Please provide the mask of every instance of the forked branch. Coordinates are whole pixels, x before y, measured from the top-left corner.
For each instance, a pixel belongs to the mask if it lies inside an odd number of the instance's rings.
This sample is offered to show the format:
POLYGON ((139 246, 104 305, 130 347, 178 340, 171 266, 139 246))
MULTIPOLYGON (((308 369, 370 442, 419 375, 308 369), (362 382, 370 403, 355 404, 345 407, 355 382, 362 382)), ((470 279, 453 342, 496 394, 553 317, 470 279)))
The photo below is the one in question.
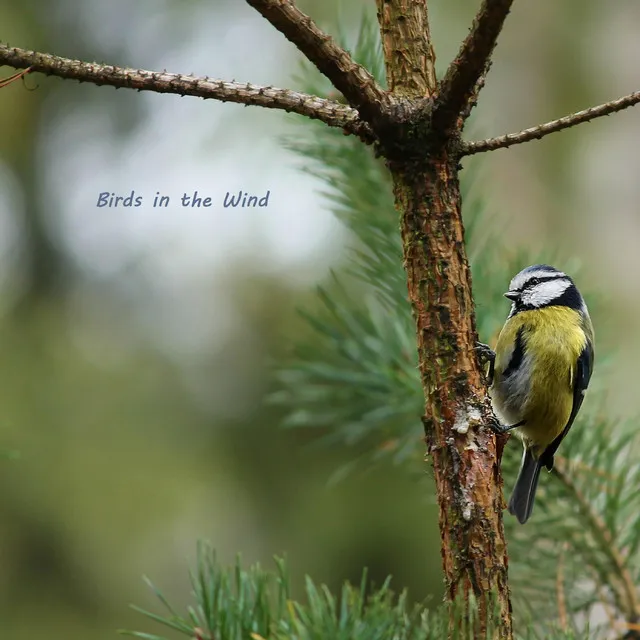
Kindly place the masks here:
POLYGON ((464 143, 462 147, 461 155, 469 155, 508 147, 544 137, 548 135, 577 125, 604 116, 620 111, 640 103, 640 91, 638 91, 613 101, 572 114, 522 131, 484 140, 464 143))
POLYGON ((6 65, 19 69, 30 68, 30 72, 37 72, 94 84, 181 95, 186 95, 288 111, 323 121, 329 126, 342 128, 368 142, 374 140, 370 127, 361 121, 356 110, 348 106, 307 94, 280 88, 258 86, 247 83, 230 82, 202 77, 189 76, 173 73, 142 70, 70 59, 48 54, 25 50, 0 44, 0 65, 6 65))
POLYGON ((447 132, 457 123, 460 117, 471 111, 466 106, 478 97, 473 93, 480 90, 482 83, 477 83, 488 68, 491 55, 511 7, 513 0, 484 0, 480 9, 474 20, 469 34, 463 42, 456 58, 451 62, 441 83, 433 114, 433 125, 436 131, 447 132))
POLYGON ((359 111, 363 119, 370 123, 379 119, 383 106, 388 100, 387 94, 376 82, 372 75, 363 67, 355 62, 347 51, 338 46, 329 35, 322 31, 311 18, 299 10, 291 0, 246 0, 248 4, 254 8, 288 39, 332 82, 336 89, 342 93, 350 104, 359 111))

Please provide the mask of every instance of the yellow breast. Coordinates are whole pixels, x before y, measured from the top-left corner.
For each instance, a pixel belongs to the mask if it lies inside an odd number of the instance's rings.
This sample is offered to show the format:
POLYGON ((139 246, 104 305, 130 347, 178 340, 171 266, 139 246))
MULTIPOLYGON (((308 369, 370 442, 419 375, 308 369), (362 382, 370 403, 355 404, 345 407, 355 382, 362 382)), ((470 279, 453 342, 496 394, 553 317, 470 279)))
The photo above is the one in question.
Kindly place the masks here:
POLYGON ((495 408, 500 418, 511 424, 524 420, 526 424, 518 431, 526 444, 533 447, 538 454, 559 435, 567 424, 573 404, 573 385, 577 360, 587 341, 581 316, 576 310, 560 306, 551 306, 540 309, 522 312, 507 320, 498 340, 495 375, 491 393, 495 408), (521 329, 524 355, 517 371, 505 373, 513 355, 517 335, 521 329))

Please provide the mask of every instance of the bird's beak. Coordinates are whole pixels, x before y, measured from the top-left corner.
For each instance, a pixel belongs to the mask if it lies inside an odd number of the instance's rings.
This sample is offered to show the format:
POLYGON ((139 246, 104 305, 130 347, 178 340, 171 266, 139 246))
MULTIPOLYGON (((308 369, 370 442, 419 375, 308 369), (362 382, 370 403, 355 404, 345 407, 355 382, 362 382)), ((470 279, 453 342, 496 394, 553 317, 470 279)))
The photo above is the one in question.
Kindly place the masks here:
POLYGON ((521 296, 521 293, 518 291, 514 291, 510 290, 505 293, 504 294, 505 297, 513 301, 517 301, 521 296))

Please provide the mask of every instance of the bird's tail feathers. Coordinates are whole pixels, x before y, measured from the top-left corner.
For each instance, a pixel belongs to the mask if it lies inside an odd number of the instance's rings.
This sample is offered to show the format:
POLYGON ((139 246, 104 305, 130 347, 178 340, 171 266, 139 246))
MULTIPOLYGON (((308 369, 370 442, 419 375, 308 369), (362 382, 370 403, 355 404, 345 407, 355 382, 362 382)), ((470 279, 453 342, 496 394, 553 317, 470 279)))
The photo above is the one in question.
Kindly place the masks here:
POLYGON ((508 509, 511 514, 516 516, 519 522, 523 525, 529 518, 533 509, 535 494, 542 465, 539 461, 535 459, 529 449, 525 448, 521 466, 516 483, 510 498, 508 505, 508 509))

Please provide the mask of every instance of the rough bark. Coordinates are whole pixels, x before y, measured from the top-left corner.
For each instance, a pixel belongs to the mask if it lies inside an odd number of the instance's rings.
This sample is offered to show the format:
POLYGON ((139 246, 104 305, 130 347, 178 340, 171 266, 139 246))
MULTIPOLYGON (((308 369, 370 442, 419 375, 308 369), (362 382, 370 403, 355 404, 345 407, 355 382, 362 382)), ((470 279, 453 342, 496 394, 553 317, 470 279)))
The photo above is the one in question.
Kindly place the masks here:
MULTIPOLYGON (((471 278, 465 250, 457 163, 445 149, 438 156, 431 155, 422 167, 395 162, 389 163, 394 180, 395 199, 401 216, 401 228, 409 296, 416 324, 420 372, 426 399, 424 423, 428 454, 432 464, 438 497, 442 556, 448 601, 453 601, 461 594, 472 592, 479 597, 493 592, 497 598, 501 620, 498 638, 512 638, 511 611, 507 578, 508 561, 502 519, 501 479, 496 439, 486 426, 493 418, 474 350, 477 337, 471 288, 471 278)), ((489 615, 489 600, 480 598, 481 606, 479 635, 484 634, 489 615)))
POLYGON ((390 91, 397 96, 405 95, 411 98, 431 96, 436 88, 435 55, 431 42, 426 0, 398 0, 391 2, 384 0, 377 0, 378 14, 383 49, 386 62, 387 80, 390 91))
POLYGON ((349 53, 337 45, 329 35, 320 30, 313 20, 298 9, 292 0, 245 0, 254 8, 299 49, 334 85, 336 89, 342 93, 353 107, 358 109, 364 120, 371 123, 376 121, 388 97, 386 92, 379 87, 369 71, 354 61, 349 53))
MULTIPOLYGON (((387 159, 393 179, 396 206, 399 212, 409 298, 416 325, 419 366, 426 401, 424 423, 428 454, 431 461, 438 495, 442 556, 448 602, 474 592, 480 603, 478 637, 485 637, 487 626, 496 627, 490 620, 490 592, 497 600, 500 620, 496 638, 513 638, 507 570, 508 563, 502 518, 501 478, 496 439, 487 426, 493 417, 482 373, 475 352, 477 338, 470 272, 465 248, 460 195, 457 132, 434 130, 429 114, 438 90, 434 69, 435 57, 430 43, 426 0, 378 0, 378 12, 389 85, 404 99, 387 130, 379 130, 382 155, 387 159)), ((464 111, 466 104, 459 100, 453 108, 464 111)), ((472 76, 468 82, 475 84, 479 78, 472 76)))
POLYGON ((540 139, 549 135, 591 120, 621 111, 640 103, 640 90, 614 100, 570 114, 561 118, 526 129, 516 133, 507 134, 493 138, 462 144, 462 154, 467 155, 500 149, 527 142, 540 139))
POLYGON ((456 122, 470 100, 473 100, 474 90, 481 77, 486 71, 489 60, 513 0, 484 0, 467 37, 462 44, 459 54, 449 67, 441 83, 437 104, 433 116, 434 126, 443 131, 448 131, 456 122))
MULTIPOLYGON (((186 96, 191 96, 288 111, 324 121, 328 126, 339 127, 359 137, 369 144, 372 140, 370 128, 354 108, 329 100, 292 90, 209 78, 161 71, 150 71, 71 59, 50 54, 21 49, 0 43, 0 63, 19 68, 27 68, 29 73, 39 72, 49 75, 102 85, 186 96)), ((12 76, 0 82, 1 87, 17 78, 12 76)))

